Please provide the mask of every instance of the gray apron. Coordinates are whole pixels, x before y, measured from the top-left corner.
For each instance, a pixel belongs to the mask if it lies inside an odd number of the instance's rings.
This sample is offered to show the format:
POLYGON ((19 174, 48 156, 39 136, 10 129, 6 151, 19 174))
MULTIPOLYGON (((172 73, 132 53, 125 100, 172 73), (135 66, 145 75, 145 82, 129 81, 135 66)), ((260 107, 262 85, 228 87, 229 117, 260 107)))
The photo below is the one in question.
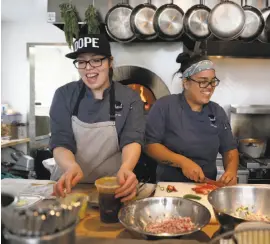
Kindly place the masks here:
MULTIPOLYGON (((119 147, 117 130, 115 124, 115 97, 114 82, 111 82, 110 97, 110 121, 89 124, 81 121, 77 118, 80 103, 84 96, 86 91, 86 88, 84 84, 81 90, 72 114, 71 121, 72 119, 72 127, 76 143, 77 149, 75 156, 75 160, 80 166, 84 174, 84 178, 79 182, 84 183, 94 183, 95 180, 101 177, 116 175, 121 165, 121 152, 119 147)), ((58 180, 64 172, 59 167, 56 163, 51 175, 51 180, 58 180)))

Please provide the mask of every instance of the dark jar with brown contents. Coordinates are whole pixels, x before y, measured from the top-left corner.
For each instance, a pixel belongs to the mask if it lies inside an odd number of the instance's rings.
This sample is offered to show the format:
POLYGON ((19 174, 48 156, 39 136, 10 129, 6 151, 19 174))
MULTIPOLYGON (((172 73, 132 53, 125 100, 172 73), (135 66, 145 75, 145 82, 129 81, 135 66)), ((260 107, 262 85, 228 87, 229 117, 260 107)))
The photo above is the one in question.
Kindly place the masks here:
POLYGON ((115 190, 120 187, 120 186, 117 181, 117 177, 104 177, 95 181, 95 184, 97 188, 99 195, 99 204, 100 216, 100 220, 105 223, 116 223, 119 221, 118 218, 118 213, 121 207, 121 203, 120 199, 116 199, 115 196, 115 190))
POLYGON ((99 199, 100 217, 101 221, 105 223, 115 223, 119 222, 118 217, 118 213, 121 207, 121 204, 120 199, 116 199, 114 194, 99 193, 99 199))

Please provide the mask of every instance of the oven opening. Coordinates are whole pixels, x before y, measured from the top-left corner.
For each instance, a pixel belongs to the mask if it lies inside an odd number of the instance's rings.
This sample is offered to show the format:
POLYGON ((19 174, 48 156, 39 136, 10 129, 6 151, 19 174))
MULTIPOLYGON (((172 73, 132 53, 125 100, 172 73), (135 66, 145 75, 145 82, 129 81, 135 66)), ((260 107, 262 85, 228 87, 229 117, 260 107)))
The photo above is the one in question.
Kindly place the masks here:
POLYGON ((144 108, 145 112, 148 112, 156 100, 156 99, 152 91, 148 88, 147 87, 140 84, 128 84, 128 86, 139 94, 141 99, 144 103, 144 108))
POLYGON ((141 99, 144 103, 144 107, 145 115, 147 115, 152 106, 155 102, 157 100, 162 97, 171 94, 168 88, 162 79, 157 75, 153 72, 145 68, 140 67, 136 66, 130 66, 121 66, 114 68, 113 73, 113 80, 122 84, 128 86, 135 91, 140 95, 141 99))

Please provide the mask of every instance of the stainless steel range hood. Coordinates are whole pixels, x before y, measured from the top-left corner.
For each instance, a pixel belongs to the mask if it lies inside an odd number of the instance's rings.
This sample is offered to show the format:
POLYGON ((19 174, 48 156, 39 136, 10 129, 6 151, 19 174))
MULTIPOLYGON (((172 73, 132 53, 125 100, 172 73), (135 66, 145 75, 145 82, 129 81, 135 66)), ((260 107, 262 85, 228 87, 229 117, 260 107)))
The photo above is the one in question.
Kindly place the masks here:
POLYGON ((244 105, 241 106, 237 105, 231 105, 231 109, 230 109, 232 113, 241 114, 262 114, 267 115, 265 114, 270 114, 270 105, 244 105))
MULTIPOLYGON (((270 58, 270 44, 260 43, 259 41, 255 41, 251 43, 245 43, 241 41, 233 40, 235 41, 223 41, 212 39, 207 41, 207 44, 203 43, 197 46, 201 47, 210 56, 227 56, 231 57, 252 58, 270 58)), ((105 31, 104 25, 105 17, 110 8, 121 2, 120 0, 78 0, 71 2, 75 5, 78 12, 81 20, 81 24, 83 23, 85 10, 90 4, 94 4, 99 13, 101 22, 101 28, 105 31)), ((47 21, 57 26, 58 28, 63 29, 64 24, 61 17, 59 6, 64 0, 48 0, 48 6, 47 10, 48 16, 47 21)), ((174 3, 178 5, 185 11, 193 5, 198 4, 199 0, 191 0, 187 1, 179 0, 174 0, 174 3)), ((184 35, 178 41, 183 42, 184 46, 189 50, 194 50, 197 44, 184 35)), ((249 4, 257 7, 258 8, 264 8, 265 4, 262 5, 262 1, 250 0, 249 4)), ((146 2, 146 0, 128 0, 129 4, 133 7, 146 2)), ((206 0, 205 3, 211 8, 216 4, 220 2, 220 0, 206 0)), ((163 0, 152 0, 152 4, 158 7, 168 2, 163 0)), ((164 42, 163 40, 157 39, 155 40, 151 40, 151 42, 164 42)), ((241 0, 233 0, 239 4, 240 4, 241 0)), ((135 40, 135 42, 141 42, 143 41, 135 40)), ((108 37, 112 41, 112 40, 108 37)))

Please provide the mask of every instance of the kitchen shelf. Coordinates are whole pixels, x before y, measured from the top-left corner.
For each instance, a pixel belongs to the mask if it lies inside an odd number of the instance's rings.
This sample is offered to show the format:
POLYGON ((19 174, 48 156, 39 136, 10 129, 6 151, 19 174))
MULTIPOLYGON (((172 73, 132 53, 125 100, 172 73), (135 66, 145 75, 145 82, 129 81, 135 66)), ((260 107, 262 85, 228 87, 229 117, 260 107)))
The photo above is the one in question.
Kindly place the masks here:
POLYGON ((232 113, 241 114, 270 114, 270 105, 254 105, 238 106, 232 105, 231 107, 231 111, 232 113))
POLYGON ((1 148, 3 148, 13 146, 20 144, 26 143, 30 142, 30 138, 23 138, 25 139, 21 139, 5 140, 1 140, 1 148))

